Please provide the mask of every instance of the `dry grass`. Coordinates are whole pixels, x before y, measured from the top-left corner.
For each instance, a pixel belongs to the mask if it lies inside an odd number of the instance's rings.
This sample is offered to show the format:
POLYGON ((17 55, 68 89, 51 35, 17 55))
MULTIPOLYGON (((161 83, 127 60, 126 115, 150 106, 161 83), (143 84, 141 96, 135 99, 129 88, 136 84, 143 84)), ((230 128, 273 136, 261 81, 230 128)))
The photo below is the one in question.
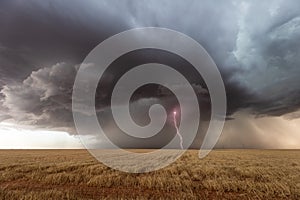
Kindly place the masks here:
POLYGON ((154 172, 142 174, 129 174, 110 169, 99 163, 84 150, 25 150, 7 151, 1 150, 0 155, 0 199, 121 199, 300 199, 300 151, 268 150, 216 150, 212 152, 205 159, 199 160, 197 156, 198 151, 189 151, 175 163, 165 169, 154 172))

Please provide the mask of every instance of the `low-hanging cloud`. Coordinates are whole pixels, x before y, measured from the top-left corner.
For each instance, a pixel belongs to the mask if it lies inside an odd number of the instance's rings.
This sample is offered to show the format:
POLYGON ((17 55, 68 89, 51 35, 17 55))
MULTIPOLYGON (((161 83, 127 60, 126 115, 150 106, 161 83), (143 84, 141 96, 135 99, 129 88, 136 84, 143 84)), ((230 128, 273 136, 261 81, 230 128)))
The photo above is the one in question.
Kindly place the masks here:
POLYGON ((60 128, 71 127, 73 123, 72 121, 71 104, 70 106, 72 91, 72 87, 76 73, 76 66, 71 66, 64 63, 60 63, 48 68, 43 68, 33 72, 31 75, 22 82, 9 85, 5 85, 1 91, 3 97, 1 106, 5 107, 7 110, 7 115, 17 122, 40 127, 53 127, 60 128))

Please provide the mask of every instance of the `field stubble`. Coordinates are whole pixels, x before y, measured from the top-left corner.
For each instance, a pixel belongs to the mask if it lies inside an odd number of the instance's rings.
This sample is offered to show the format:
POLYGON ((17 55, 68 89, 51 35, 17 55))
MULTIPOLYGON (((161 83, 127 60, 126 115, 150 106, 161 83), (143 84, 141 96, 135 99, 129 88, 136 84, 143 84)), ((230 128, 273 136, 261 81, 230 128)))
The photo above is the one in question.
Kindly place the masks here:
POLYGON ((300 199, 300 151, 296 150, 213 150, 206 158, 199 160, 198 151, 194 150, 187 151, 183 156, 170 166, 154 172, 139 174, 130 174, 111 169, 95 160, 86 150, 0 150, 0 199, 127 199, 300 199))

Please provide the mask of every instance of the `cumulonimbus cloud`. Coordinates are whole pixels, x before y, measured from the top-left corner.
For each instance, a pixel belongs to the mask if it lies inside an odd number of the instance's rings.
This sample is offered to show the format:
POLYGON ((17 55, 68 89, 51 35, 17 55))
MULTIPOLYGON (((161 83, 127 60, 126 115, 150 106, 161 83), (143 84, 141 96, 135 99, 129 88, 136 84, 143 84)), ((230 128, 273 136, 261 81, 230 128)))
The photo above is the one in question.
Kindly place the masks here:
MULTIPOLYGON (((14 119, 16 123, 23 123, 46 128, 73 128, 73 123, 71 109, 71 101, 72 87, 78 65, 90 51, 100 42, 112 35, 127 29, 146 26, 154 26, 170 28, 187 34, 202 44, 214 60, 220 70, 224 80, 228 101, 228 116, 245 109, 256 116, 277 116, 286 115, 290 118, 296 118, 300 116, 295 112, 300 109, 300 67, 300 20, 299 15, 300 11, 297 0, 283 1, 278 0, 261 2, 255 1, 237 1, 216 2, 208 0, 200 1, 138 1, 134 3, 130 1, 48 1, 42 1, 31 0, 31 4, 15 0, 0 2, 0 28, 0 45, 0 120, 14 119)), ((160 99, 168 103, 170 95, 167 91, 158 94, 155 86, 146 88, 139 98, 144 100, 135 102, 138 106, 142 101, 147 108, 149 100, 160 99)), ((121 74, 120 68, 116 68, 105 76, 107 90, 98 90, 96 96, 105 108, 108 103, 109 81, 121 74)), ((204 94, 205 85, 187 68, 185 73, 191 77, 199 98, 203 102, 210 98, 204 94)), ((129 64, 137 63, 130 57, 122 60, 122 64, 129 64)), ((170 64, 176 65, 177 60, 170 56, 170 64)), ((137 54, 142 59, 149 59, 149 55, 137 54)))
POLYGON ((11 118, 17 122, 26 124, 35 125, 38 127, 44 126, 45 127, 69 127, 72 125, 71 108, 70 102, 71 102, 72 87, 76 73, 76 66, 71 66, 64 63, 59 63, 51 67, 40 69, 34 72, 22 82, 14 83, 10 85, 9 84, 5 85, 1 91, 2 98, 1 105, 3 107, 7 110, 7 118, 11 118))

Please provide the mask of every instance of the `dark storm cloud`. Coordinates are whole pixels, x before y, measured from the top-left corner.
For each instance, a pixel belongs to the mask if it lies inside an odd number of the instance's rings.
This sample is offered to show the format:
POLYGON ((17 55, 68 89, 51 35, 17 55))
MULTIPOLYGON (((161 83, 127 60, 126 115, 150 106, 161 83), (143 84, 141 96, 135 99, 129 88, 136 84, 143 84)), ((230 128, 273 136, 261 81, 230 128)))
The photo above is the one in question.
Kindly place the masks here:
POLYGON ((128 28, 126 18, 122 18, 117 12, 116 7, 112 7, 115 3, 89 1, 89 3, 85 3, 77 0, 67 1, 39 1, 31 0, 27 1, 11 0, 5 0, 0 2, 0 51, 1 79, 10 77, 14 78, 25 79, 33 71, 42 67, 51 66, 59 62, 79 63, 91 49, 101 41, 113 34, 117 33, 128 28))
MULTIPOLYGON (((228 116, 242 109, 247 109, 257 115, 283 115, 298 110, 300 105, 300 91, 299 82, 300 68, 300 9, 298 1, 233 2, 227 1, 143 1, 87 1, 71 0, 67 1, 3 0, 0 4, 0 119, 13 118, 16 122, 35 125, 40 127, 63 128, 73 127, 71 108, 71 100, 72 88, 76 72, 76 67, 96 45, 111 35, 130 28, 148 26, 154 26, 170 28, 187 34, 202 44, 217 64, 223 77, 226 88, 228 100, 228 116)), ((112 85, 110 81, 123 74, 117 65, 115 69, 107 73, 104 79, 104 89, 99 89, 97 95, 98 100, 103 103, 105 109, 109 101, 108 95, 112 85)), ((204 106, 209 107, 209 96, 203 93, 205 85, 190 69, 185 71, 204 106)), ((155 98, 168 101, 170 95, 166 90, 159 94, 156 86, 151 86, 138 93, 136 101, 140 98, 155 98)), ((155 54, 141 54, 139 60, 164 60, 155 54)), ((128 56, 121 65, 131 65, 139 62, 128 56)), ((180 62, 171 56, 168 63, 175 67, 180 62)), ((298 115, 289 115, 294 117, 298 115)))
POLYGON ((39 69, 38 71, 32 72, 32 74, 22 82, 3 86, 1 93, 3 97, 2 104, 7 110, 6 114, 18 122, 30 125, 36 125, 37 127, 60 128, 64 128, 73 126, 71 115, 71 103, 72 87, 76 71, 76 67, 68 65, 64 63, 60 63, 51 67, 39 69))
POLYGON ((236 47, 234 53, 237 61, 243 70, 243 72, 234 75, 234 79, 243 84, 252 90, 256 96, 252 101, 252 107, 257 114, 268 115, 274 115, 278 116, 298 110, 300 105, 300 81, 299 77, 300 73, 300 11, 299 2, 295 1, 273 1, 260 3, 260 6, 254 3, 244 3, 242 6, 242 12, 239 24, 239 30, 236 47), (255 10, 255 15, 252 14, 255 10))

